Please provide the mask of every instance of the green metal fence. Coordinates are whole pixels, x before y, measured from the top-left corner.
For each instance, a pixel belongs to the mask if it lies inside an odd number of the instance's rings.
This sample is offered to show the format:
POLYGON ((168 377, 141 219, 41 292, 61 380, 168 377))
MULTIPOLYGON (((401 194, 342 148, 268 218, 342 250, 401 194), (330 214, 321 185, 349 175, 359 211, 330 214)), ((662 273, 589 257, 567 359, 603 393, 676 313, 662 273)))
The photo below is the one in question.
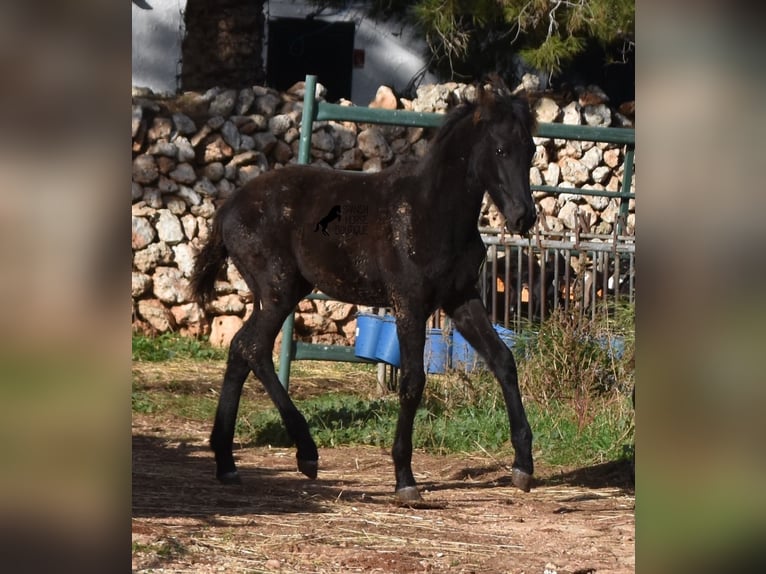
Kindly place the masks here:
MULTIPOLYGON (((317 101, 315 96, 317 76, 307 75, 305 81, 305 90, 298 159, 298 164, 309 164, 311 160, 311 139, 314 122, 330 120, 377 124, 399 125, 411 127, 436 128, 442 125, 445 114, 399 110, 386 110, 363 107, 345 106, 317 101)), ((531 190, 557 194, 563 193, 612 197, 620 200, 620 216, 618 226, 622 225, 629 208, 629 200, 636 196, 631 191, 634 167, 635 133, 634 129, 597 127, 548 123, 539 123, 535 137, 613 143, 625 146, 622 187, 618 192, 584 188, 567 188, 556 186, 533 185, 531 190)), ((289 385, 290 367, 292 360, 315 360, 371 363, 366 359, 356 357, 352 346, 310 344, 293 340, 294 313, 288 317, 283 326, 279 365, 279 378, 285 388, 289 385)), ((308 295, 309 299, 332 299, 324 294, 317 293, 308 295)), ((622 229, 618 228, 616 232, 621 233, 622 229)))

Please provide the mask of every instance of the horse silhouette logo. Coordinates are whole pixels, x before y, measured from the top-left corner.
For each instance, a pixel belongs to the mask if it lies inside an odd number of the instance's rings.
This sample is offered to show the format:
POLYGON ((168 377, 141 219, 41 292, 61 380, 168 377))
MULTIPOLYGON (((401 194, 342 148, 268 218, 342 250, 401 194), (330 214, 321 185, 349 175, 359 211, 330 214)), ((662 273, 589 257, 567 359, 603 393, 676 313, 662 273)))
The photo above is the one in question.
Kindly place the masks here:
POLYGON ((314 232, 319 231, 321 226, 321 231, 324 236, 329 236, 327 228, 330 223, 336 219, 339 220, 341 219, 341 205, 334 205, 331 209, 326 216, 321 219, 315 226, 314 232))

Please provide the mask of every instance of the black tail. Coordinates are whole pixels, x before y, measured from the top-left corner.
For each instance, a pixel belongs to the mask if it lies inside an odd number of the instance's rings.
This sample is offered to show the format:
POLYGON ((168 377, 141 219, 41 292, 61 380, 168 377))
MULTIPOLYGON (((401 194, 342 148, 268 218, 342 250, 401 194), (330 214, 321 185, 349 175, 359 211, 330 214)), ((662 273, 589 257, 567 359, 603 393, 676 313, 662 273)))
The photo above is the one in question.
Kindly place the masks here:
POLYGON ((228 256, 228 252, 223 240, 222 231, 222 210, 219 210, 214 219, 210 237, 196 258, 195 264, 190 283, 193 296, 201 304, 211 300, 214 294, 214 285, 218 274, 228 256))

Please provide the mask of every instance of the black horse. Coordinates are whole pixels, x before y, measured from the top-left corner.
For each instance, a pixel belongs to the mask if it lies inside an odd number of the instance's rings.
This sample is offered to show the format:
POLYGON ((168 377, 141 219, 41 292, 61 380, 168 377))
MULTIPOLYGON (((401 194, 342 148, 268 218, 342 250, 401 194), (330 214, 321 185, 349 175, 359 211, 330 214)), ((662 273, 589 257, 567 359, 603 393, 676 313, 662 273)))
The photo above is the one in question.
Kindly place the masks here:
POLYGON ((401 351, 400 408, 392 452, 398 499, 406 504, 421 500, 411 468, 413 421, 424 390, 424 351, 426 319, 441 307, 472 346, 481 354, 501 385, 511 427, 511 439, 515 452, 511 481, 524 491, 530 490, 533 471, 532 434, 520 396, 515 358, 493 329, 476 286, 479 269, 487 253, 476 226, 485 189, 506 218, 506 227, 512 232, 527 233, 537 218, 530 190, 529 170, 535 147, 531 136, 536 124, 525 99, 508 95, 506 87, 495 84, 492 89, 479 88, 477 102, 455 108, 435 137, 426 156, 420 162, 396 164, 374 175, 296 165, 262 174, 232 195, 216 213, 209 241, 197 257, 191 288, 203 304, 213 296, 215 278, 229 256, 260 303, 232 341, 210 442, 215 455, 218 479, 225 483, 240 482, 231 449, 242 386, 251 371, 261 381, 279 411, 287 431, 296 444, 298 469, 312 479, 318 474, 318 452, 304 417, 297 409, 276 375, 272 357, 274 342, 286 317, 314 287, 341 301, 393 309, 401 351), (314 226, 335 206, 341 206, 343 214, 359 213, 347 233, 336 233, 317 241, 314 226))

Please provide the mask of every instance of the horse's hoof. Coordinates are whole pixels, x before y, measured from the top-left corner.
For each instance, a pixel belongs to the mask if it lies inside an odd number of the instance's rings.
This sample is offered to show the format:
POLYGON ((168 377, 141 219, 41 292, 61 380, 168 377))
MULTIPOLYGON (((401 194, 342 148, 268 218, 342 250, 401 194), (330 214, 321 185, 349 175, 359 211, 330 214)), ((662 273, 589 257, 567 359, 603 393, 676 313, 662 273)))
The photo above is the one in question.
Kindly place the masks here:
POLYGON ((424 502, 416 486, 408 486, 396 490, 395 495, 398 503, 407 505, 420 503, 424 502))
POLYGON ((514 467, 511 472, 512 484, 518 488, 525 492, 529 492, 531 490, 532 480, 532 475, 525 472, 519 469, 514 467))
POLYGON ((318 472, 318 461, 314 460, 297 459, 298 470, 306 476, 311 479, 316 479, 318 472))
POLYGON ((217 478, 222 484, 229 485, 238 485, 242 483, 241 479, 237 471, 233 471, 217 474, 217 478))

